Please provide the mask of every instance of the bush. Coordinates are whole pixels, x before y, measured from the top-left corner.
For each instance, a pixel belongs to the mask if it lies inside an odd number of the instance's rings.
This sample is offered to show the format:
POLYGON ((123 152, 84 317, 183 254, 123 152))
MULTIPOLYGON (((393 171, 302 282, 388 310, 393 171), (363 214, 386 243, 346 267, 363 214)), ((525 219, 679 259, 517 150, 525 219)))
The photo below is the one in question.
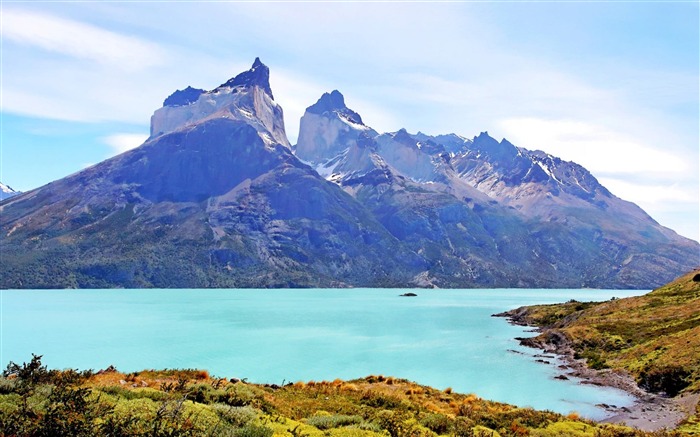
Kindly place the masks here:
POLYGON ((688 370, 678 367, 671 366, 662 368, 648 368, 642 371, 639 378, 639 386, 644 389, 651 392, 663 392, 670 397, 674 397, 684 389, 690 385, 689 378, 691 374, 688 370))
POLYGON ((453 428, 453 421, 445 415, 441 414, 428 414, 420 420, 421 425, 440 435, 449 433, 453 428))
POLYGON ((258 411, 249 406, 237 407, 219 403, 212 405, 212 410, 218 414, 218 416, 230 424, 238 428, 243 427, 247 425, 258 417, 258 411))
POLYGON ((350 415, 315 415, 306 419, 305 422, 310 425, 322 430, 326 430, 334 428, 359 424, 363 421, 360 416, 350 415))
POLYGON ((393 409, 398 408, 401 404, 401 400, 397 397, 392 396, 388 396, 370 391, 366 391, 363 395, 361 399, 361 403, 370 407, 376 408, 393 409))
POLYGON ((235 437, 272 437, 273 433, 273 430, 264 426, 257 425, 253 424, 249 424, 235 431, 235 437))

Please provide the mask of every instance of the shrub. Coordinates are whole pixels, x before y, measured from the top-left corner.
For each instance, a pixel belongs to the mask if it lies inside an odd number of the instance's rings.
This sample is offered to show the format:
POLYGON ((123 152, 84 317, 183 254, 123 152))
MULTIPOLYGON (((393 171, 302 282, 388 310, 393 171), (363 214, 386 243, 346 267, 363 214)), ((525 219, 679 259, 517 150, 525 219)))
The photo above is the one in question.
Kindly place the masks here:
POLYGON ((643 370, 639 377, 639 386, 648 391, 655 392, 663 392, 671 397, 675 396, 691 384, 688 380, 691 373, 686 369, 679 367, 669 366, 662 368, 648 368, 643 370))
POLYGON ((241 383, 237 383, 228 386, 225 391, 219 395, 217 401, 232 406, 244 406, 249 405, 258 398, 257 393, 250 387, 246 384, 241 383))
POLYGON ((361 416, 349 415, 314 415, 305 420, 306 423, 319 429, 324 430, 346 426, 360 424, 362 420, 361 416))
POLYGON ((272 437, 273 433, 273 430, 264 426, 252 424, 249 424, 239 429, 234 433, 235 437, 272 437))
POLYGON ((453 428, 453 421, 445 415, 441 414, 428 414, 420 420, 421 425, 429 429, 437 434, 446 434, 450 432, 453 428))
POLYGON ((212 405, 212 410, 218 414, 225 421, 238 428, 243 427, 253 421, 258 417, 258 411, 249 406, 237 407, 219 403, 212 405))
POLYGON ((370 407, 376 408, 393 409, 397 408, 401 405, 401 401, 398 397, 385 395, 371 391, 366 391, 363 395, 361 399, 361 403, 370 407))
POLYGON ((186 391, 186 398, 195 402, 207 404, 213 403, 214 401, 219 399, 219 396, 224 394, 224 392, 220 392, 212 387, 211 385, 204 383, 200 383, 188 387, 186 391))

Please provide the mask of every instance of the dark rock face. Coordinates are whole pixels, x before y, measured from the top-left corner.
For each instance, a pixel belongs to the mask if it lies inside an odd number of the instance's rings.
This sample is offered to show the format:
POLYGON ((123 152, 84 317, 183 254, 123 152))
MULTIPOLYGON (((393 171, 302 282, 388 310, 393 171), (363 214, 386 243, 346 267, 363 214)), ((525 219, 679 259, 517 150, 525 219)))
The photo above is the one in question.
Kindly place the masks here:
POLYGON ((150 202, 197 202, 226 193, 245 180, 254 178, 280 165, 283 161, 293 159, 289 155, 275 149, 267 149, 257 131, 247 123, 223 118, 216 118, 197 125, 193 128, 158 137, 133 153, 126 159, 112 181, 117 184, 136 184, 138 194, 150 202))
POLYGON ((206 91, 202 89, 197 89, 189 86, 183 90, 178 90, 165 99, 163 106, 185 106, 196 101, 200 95, 204 94, 206 91))
POLYGON ((220 86, 221 87, 234 87, 241 86, 248 87, 257 86, 263 89, 270 97, 274 99, 269 82, 269 74, 270 76, 269 68, 261 62, 259 58, 256 57, 251 69, 236 76, 220 86))
POLYGON ((335 90, 330 93, 324 93, 318 101, 313 105, 307 108, 307 112, 322 115, 329 112, 337 112, 346 116, 348 120, 358 124, 363 124, 362 120, 359 114, 346 107, 343 95, 339 91, 335 90))

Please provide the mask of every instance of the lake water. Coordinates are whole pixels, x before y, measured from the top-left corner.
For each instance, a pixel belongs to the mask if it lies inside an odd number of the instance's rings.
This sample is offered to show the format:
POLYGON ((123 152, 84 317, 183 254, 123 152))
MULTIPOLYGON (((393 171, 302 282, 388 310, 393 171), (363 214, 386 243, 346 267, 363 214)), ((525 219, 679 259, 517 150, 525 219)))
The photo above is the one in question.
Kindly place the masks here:
POLYGON ((103 369, 112 364, 124 372, 153 368, 203 368, 216 376, 246 378, 251 382, 277 383, 314 380, 350 379, 375 374, 400 377, 439 388, 451 387, 456 391, 503 402, 566 413, 575 411, 594 420, 606 416, 595 404, 629 405, 633 399, 621 391, 554 379, 559 373, 555 362, 550 365, 535 362, 538 351, 519 346, 514 337, 533 335, 491 314, 529 304, 608 299, 643 294, 643 291, 566 290, 414 290, 419 297, 398 297, 407 290, 364 289, 320 290, 100 290, 0 291, 0 358, 3 368, 11 361, 29 361, 32 353, 44 355, 43 362, 53 368, 103 369))

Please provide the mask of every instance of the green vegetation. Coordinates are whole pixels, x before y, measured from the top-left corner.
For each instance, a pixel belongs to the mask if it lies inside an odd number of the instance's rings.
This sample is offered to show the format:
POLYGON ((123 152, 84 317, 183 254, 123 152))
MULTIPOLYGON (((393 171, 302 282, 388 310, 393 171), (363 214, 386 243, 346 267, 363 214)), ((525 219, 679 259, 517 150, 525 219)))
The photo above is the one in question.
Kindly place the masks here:
POLYGON ((694 280, 698 272, 693 272, 643 296, 598 303, 582 303, 573 301, 562 304, 534 306, 516 310, 514 317, 521 322, 546 328, 535 342, 545 343, 554 336, 564 335, 576 353, 575 358, 586 358, 589 366, 595 369, 623 369, 633 375, 640 387, 650 392, 663 392, 670 396, 675 396, 683 392, 700 392, 700 281, 694 280))
POLYGON ((442 391, 403 380, 376 376, 351 381, 313 382, 289 384, 284 386, 249 384, 243 381, 212 378, 206 371, 194 370, 146 371, 124 374, 111 368, 100 372, 65 370, 49 370, 41 364, 41 356, 34 356, 30 362, 19 365, 11 362, 0 378, 0 436, 170 436, 298 437, 435 437, 440 435, 466 437, 525 436, 639 437, 644 436, 679 436, 684 434, 676 431, 649 433, 613 425, 600 425, 580 419, 575 413, 567 416, 483 400, 474 395, 456 394, 450 388, 442 391))

